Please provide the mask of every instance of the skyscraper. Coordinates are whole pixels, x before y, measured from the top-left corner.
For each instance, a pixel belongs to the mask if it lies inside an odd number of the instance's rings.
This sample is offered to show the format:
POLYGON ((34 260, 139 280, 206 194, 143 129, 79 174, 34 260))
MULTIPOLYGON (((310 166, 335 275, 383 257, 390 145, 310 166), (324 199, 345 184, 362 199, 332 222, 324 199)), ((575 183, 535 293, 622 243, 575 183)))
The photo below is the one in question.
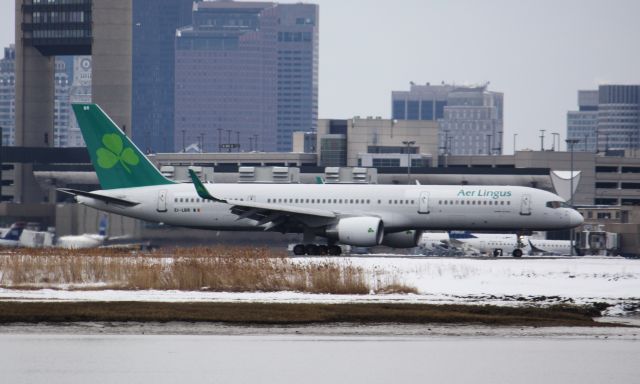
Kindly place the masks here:
POLYGON ((442 153, 457 155, 490 154, 501 154, 503 146, 503 93, 488 91, 488 85, 476 86, 458 86, 445 84, 439 85, 418 85, 411 83, 410 91, 392 91, 392 118, 400 120, 426 120, 439 121, 439 145, 442 153))
POLYGON ((178 28, 191 24, 192 6, 194 0, 132 0, 132 46, 132 115, 133 139, 143 151, 156 152, 172 152, 174 148, 173 136, 174 126, 174 91, 175 35, 178 28))
MULTIPOLYGON (((60 56, 55 58, 54 82, 53 127, 53 137, 52 146, 59 147, 73 146, 68 142, 69 128, 72 121, 70 102, 74 102, 70 97, 73 81, 74 67, 73 69, 74 56, 60 56)), ((0 60, 0 124, 3 128, 3 145, 11 146, 15 145, 15 49, 14 44, 4 48, 4 58, 0 60)))
POLYGON ((598 90, 578 90, 578 111, 569 111, 567 114, 567 139, 577 139, 580 141, 574 147, 574 151, 585 151, 594 152, 596 149, 598 118, 598 90))
POLYGON ((0 121, 2 145, 9 146, 13 146, 15 141, 15 47, 12 43, 10 46, 4 48, 4 56, 0 61, 0 121))
POLYGON ((598 90, 578 91, 578 97, 579 111, 569 111, 567 115, 567 138, 580 140, 574 150, 601 151, 616 149, 638 149, 640 145, 640 85, 600 85, 598 90))
POLYGON ((600 85, 598 91, 598 115, 597 146, 598 150, 615 149, 638 149, 640 142, 640 85, 600 85))
POLYGON ((205 151, 247 150, 251 147, 265 151, 290 151, 292 147, 292 133, 298 131, 314 131, 317 123, 318 39, 318 6, 310 4, 281 4, 262 2, 215 1, 195 3, 193 15, 193 25, 179 30, 176 37, 175 119, 174 146, 178 151, 194 143, 199 143, 205 151))

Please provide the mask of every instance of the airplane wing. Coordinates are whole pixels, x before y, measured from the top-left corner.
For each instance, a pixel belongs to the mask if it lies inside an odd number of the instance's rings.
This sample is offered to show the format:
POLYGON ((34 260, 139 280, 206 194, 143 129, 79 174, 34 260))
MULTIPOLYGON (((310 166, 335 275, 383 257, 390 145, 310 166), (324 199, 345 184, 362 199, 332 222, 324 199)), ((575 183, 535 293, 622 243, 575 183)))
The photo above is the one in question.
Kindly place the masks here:
POLYGON ((237 220, 248 218, 258 221, 258 225, 270 224, 265 227, 265 230, 272 229, 290 218, 307 219, 321 219, 322 222, 334 219, 338 216, 332 211, 320 209, 269 203, 262 203, 251 201, 227 200, 213 196, 199 179, 193 170, 189 169, 189 173, 197 193, 201 198, 231 205, 231 211, 239 216, 237 220))
POLYGON ((113 197, 90 192, 67 188, 58 188, 57 190, 64 193, 70 194, 74 196, 82 196, 91 198, 102 201, 108 204, 113 204, 128 207, 136 206, 141 203, 113 197))

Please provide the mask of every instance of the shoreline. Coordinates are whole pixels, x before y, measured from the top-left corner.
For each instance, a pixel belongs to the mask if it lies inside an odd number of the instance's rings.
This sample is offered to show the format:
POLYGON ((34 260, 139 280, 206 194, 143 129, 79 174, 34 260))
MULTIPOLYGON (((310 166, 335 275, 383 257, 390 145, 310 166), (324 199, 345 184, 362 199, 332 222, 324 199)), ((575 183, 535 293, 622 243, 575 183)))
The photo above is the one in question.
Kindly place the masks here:
POLYGON ((124 301, 120 302, 96 301, 74 302, 44 302, 0 301, 0 326, 18 323, 36 324, 41 323, 57 324, 83 322, 124 322, 153 323, 183 322, 194 323, 216 323, 232 325, 281 325, 380 324, 384 323, 403 324, 455 324, 501 326, 566 327, 630 327, 620 323, 596 320, 604 308, 599 304, 507 307, 488 305, 450 304, 382 303, 343 304, 293 303, 149 302, 124 301))

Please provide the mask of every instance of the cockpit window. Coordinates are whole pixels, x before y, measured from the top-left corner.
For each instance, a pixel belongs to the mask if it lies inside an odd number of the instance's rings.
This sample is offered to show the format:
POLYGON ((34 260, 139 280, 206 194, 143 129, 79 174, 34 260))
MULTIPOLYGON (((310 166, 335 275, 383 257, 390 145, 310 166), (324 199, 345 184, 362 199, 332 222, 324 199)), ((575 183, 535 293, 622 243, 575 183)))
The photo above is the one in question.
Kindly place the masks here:
POLYGON ((559 201, 550 201, 546 203, 546 207, 555 209, 558 208, 572 208, 570 205, 565 202, 559 201))

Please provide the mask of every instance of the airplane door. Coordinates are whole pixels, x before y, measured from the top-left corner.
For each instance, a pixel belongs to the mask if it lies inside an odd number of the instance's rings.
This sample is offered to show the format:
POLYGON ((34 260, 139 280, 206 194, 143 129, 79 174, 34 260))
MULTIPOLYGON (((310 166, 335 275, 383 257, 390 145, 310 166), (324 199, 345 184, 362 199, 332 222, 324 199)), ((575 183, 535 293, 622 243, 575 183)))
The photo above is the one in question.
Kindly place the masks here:
POLYGON ((418 213, 424 214, 428 214, 429 212, 429 192, 425 191, 420 192, 419 206, 418 213))
POLYGON ((158 190, 157 205, 157 211, 160 212, 166 212, 167 210, 167 204, 166 200, 167 196, 167 190, 160 190, 159 192, 158 190))
POLYGON ((531 196, 528 194, 523 194, 521 200, 521 204, 520 215, 531 215, 531 196))

